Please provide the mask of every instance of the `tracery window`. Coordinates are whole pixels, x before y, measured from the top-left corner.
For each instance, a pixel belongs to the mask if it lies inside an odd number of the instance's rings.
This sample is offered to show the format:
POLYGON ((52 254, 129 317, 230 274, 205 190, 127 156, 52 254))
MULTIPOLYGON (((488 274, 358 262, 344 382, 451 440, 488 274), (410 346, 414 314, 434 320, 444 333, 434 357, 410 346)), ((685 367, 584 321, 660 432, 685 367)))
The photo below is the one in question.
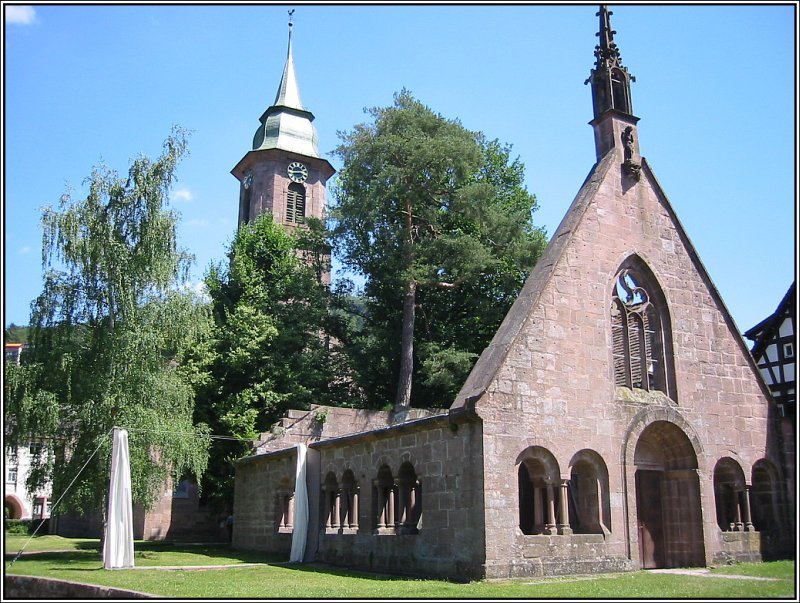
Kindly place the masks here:
POLYGON ((305 207, 306 199, 305 188, 302 184, 296 183, 291 183, 288 188, 285 220, 289 223, 294 223, 299 224, 304 223, 305 213, 305 207))
POLYGON ((611 305, 612 349, 614 382, 618 386, 642 389, 648 391, 658 390, 675 399, 674 380, 669 349, 669 319, 663 297, 655 283, 647 283, 644 270, 635 266, 635 261, 631 260, 619 271, 615 280, 611 305))

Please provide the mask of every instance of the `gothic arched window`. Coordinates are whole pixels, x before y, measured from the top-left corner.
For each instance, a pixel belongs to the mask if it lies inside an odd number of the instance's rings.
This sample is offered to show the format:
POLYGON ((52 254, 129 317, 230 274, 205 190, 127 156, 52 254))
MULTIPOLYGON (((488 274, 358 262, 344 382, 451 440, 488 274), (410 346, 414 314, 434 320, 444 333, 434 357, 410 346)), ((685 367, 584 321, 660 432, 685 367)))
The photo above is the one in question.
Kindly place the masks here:
POLYGON ((286 210, 285 218, 286 222, 299 224, 304 223, 305 213, 305 200, 306 202, 305 188, 302 184, 296 183, 291 183, 288 188, 286 210))
POLYGON ((612 352, 615 385, 652 391, 657 389, 675 400, 674 374, 670 349, 669 320, 663 295, 653 279, 647 279, 647 268, 635 266, 638 262, 628 261, 616 276, 611 304, 612 352))

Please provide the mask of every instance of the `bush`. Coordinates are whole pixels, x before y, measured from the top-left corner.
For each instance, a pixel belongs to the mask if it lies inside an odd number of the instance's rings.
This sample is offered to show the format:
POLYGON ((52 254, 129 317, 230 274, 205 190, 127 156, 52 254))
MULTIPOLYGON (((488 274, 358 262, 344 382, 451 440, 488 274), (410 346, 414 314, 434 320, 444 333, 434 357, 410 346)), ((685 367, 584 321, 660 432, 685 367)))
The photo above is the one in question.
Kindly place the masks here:
POLYGON ((49 530, 49 519, 44 519, 44 524, 40 528, 39 526, 42 521, 41 519, 6 519, 5 524, 5 531, 10 534, 26 534, 31 535, 35 532, 39 535, 48 534, 49 530))

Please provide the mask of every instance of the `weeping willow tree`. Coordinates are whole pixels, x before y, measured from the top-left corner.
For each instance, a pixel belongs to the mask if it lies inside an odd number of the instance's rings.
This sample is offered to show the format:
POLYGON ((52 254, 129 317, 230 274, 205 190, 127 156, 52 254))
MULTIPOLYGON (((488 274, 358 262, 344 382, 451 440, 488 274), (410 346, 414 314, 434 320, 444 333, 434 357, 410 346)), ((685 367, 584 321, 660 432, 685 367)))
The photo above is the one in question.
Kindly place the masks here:
POLYGON ((186 353, 205 339, 209 326, 208 307, 179 287, 187 278, 191 258, 176 242, 177 213, 168 209, 168 196, 178 162, 186 152, 186 132, 176 127, 165 141, 162 155, 154 161, 142 156, 132 161, 126 179, 104 166, 95 168, 87 179, 88 195, 79 200, 66 193, 57 208, 43 208, 43 291, 32 304, 29 344, 19 367, 10 367, 5 411, 7 445, 26 447, 31 440, 41 444, 45 452, 33 458, 27 486, 32 490, 52 481, 54 500, 67 493, 55 511, 104 515, 108 487, 112 426, 129 429, 133 500, 149 508, 169 481, 190 472, 199 478, 207 465, 209 437, 206 427, 193 425, 193 381, 199 376, 192 363, 185 361, 186 353))

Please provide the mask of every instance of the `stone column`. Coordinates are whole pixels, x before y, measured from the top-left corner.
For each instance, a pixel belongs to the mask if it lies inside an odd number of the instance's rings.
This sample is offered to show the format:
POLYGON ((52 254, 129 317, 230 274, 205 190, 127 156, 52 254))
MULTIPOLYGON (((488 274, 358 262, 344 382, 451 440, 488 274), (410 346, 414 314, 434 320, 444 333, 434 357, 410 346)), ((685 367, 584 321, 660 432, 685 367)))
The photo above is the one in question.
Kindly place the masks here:
POLYGON ((537 526, 544 526, 545 523, 541 501, 541 488, 537 486, 533 486, 533 513, 534 533, 537 526))
POLYGON ((378 522, 378 528, 381 529, 386 527, 386 519, 387 521, 386 512, 387 503, 386 498, 386 490, 382 486, 378 485, 376 488, 377 492, 378 509, 379 513, 378 522))
POLYGON ((411 527, 415 525, 416 513, 416 497, 417 489, 416 484, 410 488, 408 495, 408 502, 406 511, 406 515, 404 521, 404 525, 411 527))
POLYGON ((289 529, 293 529, 294 513, 294 493, 287 495, 287 518, 286 527, 289 529))
POLYGON ((395 510, 395 499, 397 491, 394 484, 387 489, 387 515, 386 526, 391 528, 396 527, 395 510))
POLYGON ((325 502, 326 518, 326 522, 325 526, 326 530, 332 528, 333 502, 333 492, 326 488, 325 491, 325 502))
POLYGON ((396 522, 398 526, 406 526, 408 515, 408 483, 404 481, 396 484, 397 498, 397 507, 396 505, 397 513, 396 522))
POLYGON ((351 528, 358 529, 359 503, 359 489, 357 486, 352 492, 352 505, 350 509, 350 516, 349 527, 351 528))
POLYGON ((337 490, 333 495, 334 499, 332 515, 331 527, 336 529, 341 527, 341 490, 337 490))
POLYGON ((743 520, 744 522, 744 531, 749 531, 747 532, 756 531, 752 522, 750 504, 750 497, 751 485, 745 485, 741 498, 743 520))
POLYGON ((546 484, 547 506, 547 521, 544 532, 551 535, 557 533, 556 519, 555 516, 554 486, 551 484, 546 484))
POLYGON ((568 496, 568 480, 562 479, 560 483, 559 492, 559 515, 558 534, 569 535, 573 533, 569 525, 568 496))
POLYGON ((743 531, 743 525, 741 507, 741 496, 742 492, 738 490, 734 490, 734 502, 735 500, 734 509, 734 531, 743 531))

